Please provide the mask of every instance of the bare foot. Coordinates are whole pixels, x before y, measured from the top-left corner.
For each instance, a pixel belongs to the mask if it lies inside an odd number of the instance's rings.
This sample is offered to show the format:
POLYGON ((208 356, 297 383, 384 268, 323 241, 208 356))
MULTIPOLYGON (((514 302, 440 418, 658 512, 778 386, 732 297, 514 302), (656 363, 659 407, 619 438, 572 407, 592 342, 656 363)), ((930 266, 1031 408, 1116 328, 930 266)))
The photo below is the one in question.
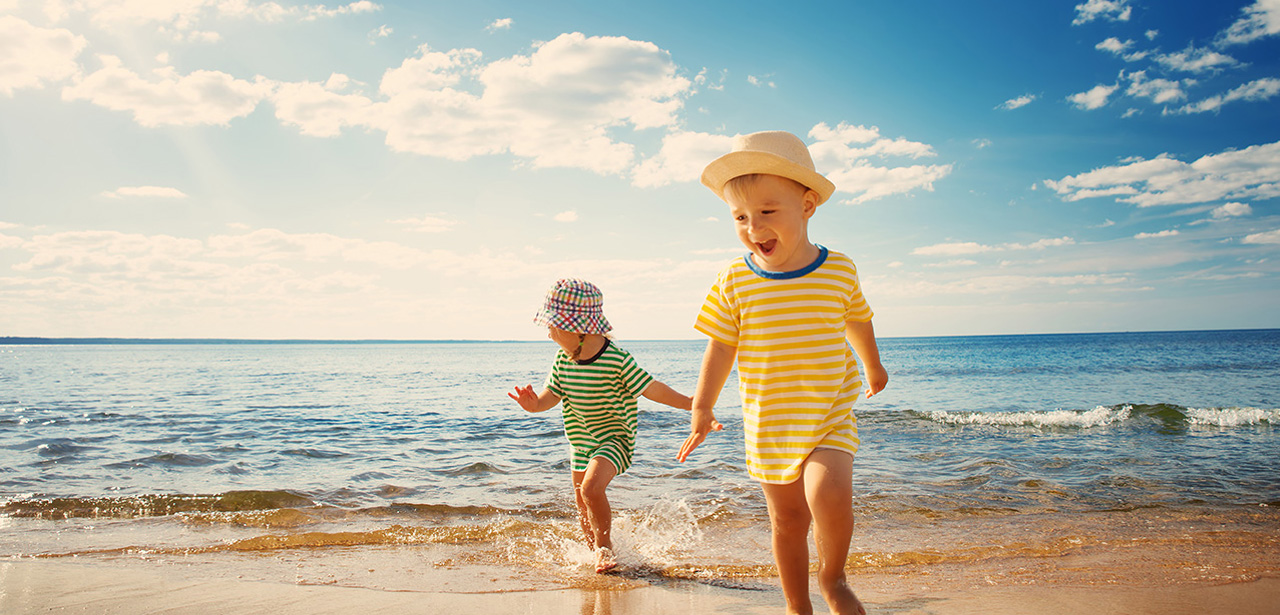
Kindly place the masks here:
POLYGON ((829 589, 823 588, 823 596, 832 614, 839 615, 866 615, 866 609, 846 582, 842 581, 829 589))
POLYGON ((596 550, 597 557, 595 570, 599 575, 610 571, 619 566, 612 551, 612 550, 606 547, 602 547, 596 550))

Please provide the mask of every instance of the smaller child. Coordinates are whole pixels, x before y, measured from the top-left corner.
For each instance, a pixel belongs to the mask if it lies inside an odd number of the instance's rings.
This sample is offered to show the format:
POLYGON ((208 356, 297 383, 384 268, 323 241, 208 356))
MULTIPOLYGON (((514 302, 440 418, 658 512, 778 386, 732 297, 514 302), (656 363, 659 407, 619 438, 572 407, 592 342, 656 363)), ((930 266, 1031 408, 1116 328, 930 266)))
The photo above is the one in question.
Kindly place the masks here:
POLYGON ((548 336, 560 346, 542 392, 535 395, 532 386, 518 387, 509 396, 528 412, 542 412, 562 402, 565 431, 571 446, 571 469, 580 523, 590 547, 596 554, 596 573, 604 573, 616 567, 611 538, 611 510, 605 491, 612 479, 629 468, 635 447, 639 396, 676 408, 691 410, 692 399, 656 380, 637 364, 631 355, 605 336, 612 329, 603 313, 601 291, 594 285, 581 279, 560 279, 548 292, 542 309, 534 316, 535 323, 549 327, 548 336))

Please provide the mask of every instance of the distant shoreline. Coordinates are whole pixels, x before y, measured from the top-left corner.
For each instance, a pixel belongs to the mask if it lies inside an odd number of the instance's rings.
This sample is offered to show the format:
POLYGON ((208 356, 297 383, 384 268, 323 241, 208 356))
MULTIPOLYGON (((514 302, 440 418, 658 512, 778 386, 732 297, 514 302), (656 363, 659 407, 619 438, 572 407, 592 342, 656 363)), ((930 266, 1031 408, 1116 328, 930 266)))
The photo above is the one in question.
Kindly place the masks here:
MULTIPOLYGON (((370 339, 345 340, 337 339, 253 339, 231 338, 126 338, 104 337, 74 337, 0 336, 0 346, 11 345, 315 345, 426 344, 475 344, 498 343, 524 344, 545 343, 545 340, 416 340, 370 339)), ((948 335, 926 336, 882 336, 882 340, 942 339, 950 338, 968 339, 1025 337, 1142 335, 1165 334, 1222 333, 1256 333, 1280 331, 1276 328, 1258 328, 1254 329, 1221 329, 1185 330, 1086 332, 948 335)), ((700 338, 645 340, 626 340, 630 342, 681 342, 704 341, 700 338)))

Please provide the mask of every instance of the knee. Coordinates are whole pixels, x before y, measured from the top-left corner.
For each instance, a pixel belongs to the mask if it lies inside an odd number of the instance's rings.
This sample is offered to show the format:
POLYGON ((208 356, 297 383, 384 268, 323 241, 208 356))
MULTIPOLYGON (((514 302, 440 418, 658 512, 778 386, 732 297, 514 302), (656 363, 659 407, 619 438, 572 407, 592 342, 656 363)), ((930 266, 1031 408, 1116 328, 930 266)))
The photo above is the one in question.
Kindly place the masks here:
POLYGON ((771 511, 770 518, 772 530, 776 534, 787 535, 798 534, 807 535, 811 522, 811 517, 808 511, 802 508, 782 508, 771 511))
POLYGON ((588 504, 595 502, 601 501, 605 499, 605 491, 609 481, 595 480, 587 479, 580 484, 578 490, 578 496, 588 504))

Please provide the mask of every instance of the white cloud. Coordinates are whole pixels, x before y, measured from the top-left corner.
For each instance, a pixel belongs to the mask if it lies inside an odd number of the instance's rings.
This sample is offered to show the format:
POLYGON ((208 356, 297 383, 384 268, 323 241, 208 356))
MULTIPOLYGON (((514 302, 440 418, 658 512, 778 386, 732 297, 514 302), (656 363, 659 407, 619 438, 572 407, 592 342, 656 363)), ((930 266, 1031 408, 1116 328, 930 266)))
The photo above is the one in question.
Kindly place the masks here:
POLYGON ((1280 33, 1280 0, 1258 0, 1255 3, 1242 9, 1244 15, 1219 35, 1219 41, 1223 44, 1242 44, 1251 42, 1260 38, 1280 33))
POLYGON ((174 68, 167 67, 154 71, 154 77, 149 80, 123 67, 120 59, 113 56, 99 56, 104 67, 63 89, 63 100, 86 100, 112 110, 133 112, 136 122, 144 126, 173 125, 228 124, 232 119, 250 114, 260 101, 271 93, 272 85, 261 77, 252 82, 237 79, 228 74, 216 71, 198 71, 179 76, 174 68))
POLYGON ((168 187, 146 186, 139 186, 135 187, 121 187, 111 191, 103 192, 101 196, 113 199, 120 199, 128 197, 177 199, 188 198, 186 194, 176 188, 168 187))
POLYGON ((873 166, 871 160, 903 157, 915 159, 936 156, 931 146, 901 138, 894 139, 882 137, 876 127, 855 126, 842 123, 834 128, 819 122, 808 134, 817 141, 808 146, 818 171, 823 173, 836 185, 837 191, 855 195, 845 203, 856 204, 896 194, 906 194, 916 189, 932 190, 934 182, 949 175, 953 165, 873 166))
POLYGON ((123 24, 161 24, 163 28, 186 32, 197 27, 203 20, 215 18, 248 19, 270 22, 291 18, 310 20, 379 11, 381 6, 367 0, 361 0, 332 8, 322 5, 284 6, 274 1, 254 2, 247 0, 51 0, 45 3, 45 13, 57 22, 72 15, 87 15, 93 22, 106 26, 115 26, 123 24))
POLYGON ((984 138, 981 138, 970 141, 976 149, 984 149, 991 146, 993 144, 991 140, 984 138))
POLYGON ((1087 91, 1074 94, 1068 97, 1068 101, 1072 103, 1078 108, 1086 110, 1094 110, 1105 106, 1109 98, 1118 88, 1118 84, 1108 86, 1100 84, 1087 91))
POLYGON ((912 251, 912 255, 927 256, 951 256, 968 255, 995 252, 1031 250, 1043 250, 1047 248, 1074 245, 1075 239, 1065 236, 1058 238, 1047 238, 1038 240, 1029 244, 1008 243, 995 246, 982 244, 974 242, 957 242, 937 244, 918 248, 912 251))
POLYGON ((43 87, 47 83, 57 82, 72 77, 80 70, 75 60, 88 43, 84 38, 64 29, 49 29, 36 27, 17 17, 0 15, 0 93, 11 97, 16 89, 43 87))
POLYGON ((1252 215, 1252 208, 1247 204, 1239 202, 1229 202, 1212 210, 1211 216, 1215 219, 1222 219, 1252 215))
POLYGON ((492 32, 500 30, 508 30, 512 27, 514 22, 512 18, 501 18, 494 21, 487 26, 485 30, 492 32))
POLYGON ((1152 233, 1142 232, 1135 235, 1134 238, 1139 239, 1157 238, 1175 236, 1179 235, 1179 231, 1175 229, 1171 229, 1152 233))
POLYGON ((367 124, 371 122, 374 106, 371 100, 361 95, 339 93, 334 90, 345 89, 348 79, 343 75, 334 73, 325 84, 307 82, 278 84, 271 93, 271 100, 276 108, 276 117, 284 124, 298 127, 303 134, 320 137, 337 136, 343 127, 367 124))
POLYGON ((658 154, 641 162, 633 171, 633 184, 639 187, 656 187, 678 182, 699 181, 702 171, 708 163, 731 149, 733 137, 694 132, 672 132, 664 136, 661 149, 658 154))
POLYGON ((1129 21, 1133 9, 1128 4, 1128 0, 1087 0, 1087 2, 1074 6, 1077 15, 1071 24, 1076 25, 1081 25, 1095 20, 1099 18, 1105 18, 1111 21, 1129 21))
POLYGON ((373 40, 390 37, 389 36, 394 33, 394 29, 389 26, 384 24, 377 29, 369 33, 369 38, 373 40))
POLYGON ((1267 100, 1280 94, 1280 79, 1272 78, 1262 78, 1240 86, 1224 94, 1207 98, 1198 102, 1186 105, 1176 111, 1180 113, 1199 113, 1211 111, 1217 111, 1225 104, 1238 101, 1247 101, 1254 102, 1267 100))
POLYGON ((1140 98, 1150 98, 1154 103, 1161 104, 1183 99, 1186 95, 1182 88, 1183 83, 1160 78, 1154 79, 1146 79, 1146 71, 1137 71, 1126 76, 1130 79, 1130 84, 1126 91, 1129 96, 1140 98))
POLYGON ((1142 207, 1179 204, 1200 203, 1229 199, 1266 199, 1280 196, 1280 141, 1204 156, 1190 163, 1180 161, 1165 153, 1150 160, 1139 159, 1110 167, 1105 167, 1059 180, 1046 180, 1044 185, 1055 190, 1066 202, 1101 196, 1125 196, 1117 200, 1142 207))
POLYGON ((381 91, 389 100, 378 103, 375 126, 387 131, 387 143, 392 149, 461 160, 477 155, 507 152, 530 160, 535 167, 568 167, 588 169, 605 175, 627 171, 634 161, 634 147, 609 135, 616 127, 628 124, 638 129, 673 126, 691 82, 678 75, 668 53, 650 43, 619 37, 589 37, 573 32, 539 45, 530 55, 507 58, 482 65, 477 50, 457 50, 442 54, 423 49, 423 57, 410 59, 384 76, 381 91), (461 89, 465 85, 479 85, 479 95, 461 89))
POLYGON ((1026 94, 1009 100, 996 107, 997 109, 1010 110, 1018 109, 1027 105, 1034 101, 1038 96, 1030 94, 1026 94))
POLYGON ((561 212, 555 215, 553 219, 558 222, 567 223, 577 221, 579 218, 577 212, 573 210, 561 212))
POLYGON ((1184 51, 1167 54, 1161 54, 1154 57, 1155 62, 1164 66, 1169 69, 1187 72, 1201 73, 1220 69, 1226 67, 1238 66, 1239 62, 1232 57, 1210 49, 1191 46, 1184 51))
POLYGON ((1130 62, 1142 60, 1151 53, 1147 51, 1126 52, 1135 44, 1132 40, 1121 41, 1115 37, 1110 37, 1095 45, 1095 49, 1106 51, 1110 52, 1130 62))
POLYGON ((748 83, 757 87, 763 87, 776 88, 776 83, 768 79, 773 75, 766 75, 759 77, 752 75, 748 75, 747 78, 748 83))
POLYGON ((1242 241, 1247 244, 1280 244, 1280 229, 1247 235, 1242 241))

